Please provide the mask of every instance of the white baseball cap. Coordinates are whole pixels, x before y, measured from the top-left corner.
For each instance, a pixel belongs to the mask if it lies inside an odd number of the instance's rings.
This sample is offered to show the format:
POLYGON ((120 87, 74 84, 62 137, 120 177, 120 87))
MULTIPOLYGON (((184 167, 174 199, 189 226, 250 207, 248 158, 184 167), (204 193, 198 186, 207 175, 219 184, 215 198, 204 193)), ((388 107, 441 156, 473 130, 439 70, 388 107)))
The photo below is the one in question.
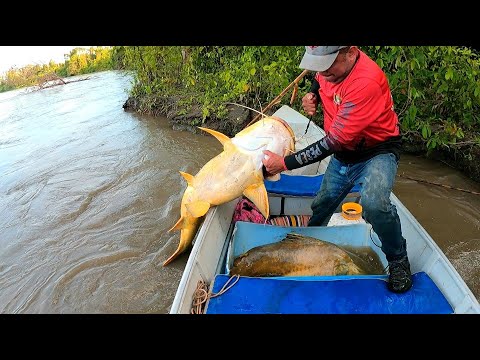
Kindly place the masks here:
POLYGON ((306 51, 303 57, 299 66, 300 68, 319 72, 327 70, 331 66, 335 60, 337 56, 340 49, 347 47, 348 46, 305 46, 306 51))

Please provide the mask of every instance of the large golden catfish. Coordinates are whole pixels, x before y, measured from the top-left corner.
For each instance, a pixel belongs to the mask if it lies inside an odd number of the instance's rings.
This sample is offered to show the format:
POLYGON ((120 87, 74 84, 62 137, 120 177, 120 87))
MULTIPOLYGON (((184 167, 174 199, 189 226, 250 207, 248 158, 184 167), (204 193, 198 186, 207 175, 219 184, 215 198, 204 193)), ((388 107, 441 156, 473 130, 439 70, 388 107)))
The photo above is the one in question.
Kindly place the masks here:
POLYGON ((237 275, 255 277, 286 276, 313 276, 344 275, 365 274, 365 271, 356 265, 346 251, 340 247, 332 243, 299 234, 289 233, 284 239, 278 242, 255 247, 236 258, 230 271, 230 275, 237 275))
MULTIPOLYGON (((243 194, 254 203, 267 219, 269 215, 269 206, 262 168, 263 150, 269 150, 277 154, 284 156, 294 151, 295 145, 293 131, 285 121, 275 116, 271 116, 260 120, 244 129, 231 138, 217 131, 205 128, 199 127, 214 136, 222 143, 224 148, 222 152, 205 164, 195 176, 180 171, 188 185, 184 193, 181 204, 181 217, 169 231, 181 229, 180 242, 177 249, 162 265, 167 265, 186 249, 191 244, 203 217, 211 206, 219 205, 235 199, 243 194)), ((268 180, 279 180, 278 174, 268 180)))

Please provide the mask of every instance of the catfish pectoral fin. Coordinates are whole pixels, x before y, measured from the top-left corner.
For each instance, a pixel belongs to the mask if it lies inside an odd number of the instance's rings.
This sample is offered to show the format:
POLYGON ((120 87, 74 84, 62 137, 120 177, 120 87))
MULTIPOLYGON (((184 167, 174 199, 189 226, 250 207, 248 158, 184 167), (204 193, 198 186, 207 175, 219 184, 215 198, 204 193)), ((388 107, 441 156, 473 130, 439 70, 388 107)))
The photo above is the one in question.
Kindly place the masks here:
POLYGON ((259 182, 249 186, 243 191, 243 195, 253 202, 265 218, 268 219, 269 215, 269 205, 267 192, 265 186, 263 182, 259 182))

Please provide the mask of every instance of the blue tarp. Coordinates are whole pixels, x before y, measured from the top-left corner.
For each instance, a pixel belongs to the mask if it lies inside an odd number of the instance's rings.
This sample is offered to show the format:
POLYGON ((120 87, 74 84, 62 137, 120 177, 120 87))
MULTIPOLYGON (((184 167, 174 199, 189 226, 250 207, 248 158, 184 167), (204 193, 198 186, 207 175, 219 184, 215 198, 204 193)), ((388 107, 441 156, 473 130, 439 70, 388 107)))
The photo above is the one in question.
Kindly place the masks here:
MULTIPOLYGON (((424 272, 413 273, 413 287, 404 294, 391 293, 386 286, 387 275, 359 275, 291 277, 263 278, 257 277, 240 277, 237 283, 224 294, 210 298, 206 313, 215 314, 375 314, 440 314, 453 313, 453 309, 431 278, 424 272)), ((372 242, 368 225, 364 223, 334 227, 303 227, 298 228, 266 225, 240 221, 236 223, 232 241, 229 246, 226 273, 217 275, 212 286, 212 293, 218 293, 228 280, 229 263, 231 264, 236 257, 254 247, 280 241, 290 232, 294 232, 328 241, 338 245, 369 246, 381 257, 382 265, 386 265, 386 260, 378 245, 372 242)))
MULTIPOLYGON (((386 283, 387 275, 373 276, 342 277, 335 281, 332 277, 318 277, 316 281, 311 279, 305 280, 282 278, 263 278, 241 277, 231 288, 221 295, 210 298, 206 312, 208 314, 448 314, 453 313, 453 309, 430 277, 424 272, 420 272, 413 275, 413 286, 408 292, 401 294, 392 293, 387 288, 386 283)), ((213 283, 212 292, 217 294, 229 279, 229 275, 217 275, 213 283)))
MULTIPOLYGON (((265 180, 264 182, 267 192, 284 195, 299 196, 311 197, 315 196, 319 189, 324 175, 307 176, 309 175, 293 175, 281 174, 279 181, 273 181, 265 180)), ((350 192, 360 192, 361 186, 359 185, 355 185, 350 192)))

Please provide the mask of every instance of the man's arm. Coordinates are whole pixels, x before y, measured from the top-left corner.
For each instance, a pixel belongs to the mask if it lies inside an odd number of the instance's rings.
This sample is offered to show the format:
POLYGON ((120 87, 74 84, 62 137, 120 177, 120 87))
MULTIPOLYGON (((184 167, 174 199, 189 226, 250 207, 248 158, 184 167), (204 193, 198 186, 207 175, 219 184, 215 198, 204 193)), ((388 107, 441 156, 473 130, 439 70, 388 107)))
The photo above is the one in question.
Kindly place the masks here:
POLYGON ((285 166, 287 170, 291 170, 302 167, 308 165, 312 163, 318 162, 324 159, 335 152, 339 150, 340 145, 328 135, 318 141, 291 155, 289 155, 284 158, 285 166))
POLYGON ((328 135, 320 140, 293 154, 285 157, 276 154, 268 150, 263 151, 266 156, 262 161, 268 177, 287 170, 291 170, 305 166, 312 163, 319 162, 339 149, 339 144, 333 140, 328 135))

